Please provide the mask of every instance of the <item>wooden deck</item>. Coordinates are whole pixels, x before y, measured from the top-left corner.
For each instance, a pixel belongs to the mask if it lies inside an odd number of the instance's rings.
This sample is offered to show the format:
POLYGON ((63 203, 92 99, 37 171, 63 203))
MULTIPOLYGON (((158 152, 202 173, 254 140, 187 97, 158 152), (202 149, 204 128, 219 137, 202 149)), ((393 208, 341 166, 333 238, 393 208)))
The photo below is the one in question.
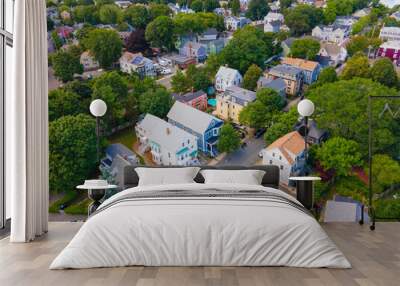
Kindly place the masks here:
POLYGON ((32 243, 26 244, 10 244, 7 237, 0 241, 0 285, 7 286, 28 285, 26 286, 65 285, 72 286, 103 285, 170 286, 191 285, 195 286, 218 285, 234 286, 239 285, 247 286, 278 285, 375 285, 389 286, 394 285, 400 285, 400 223, 378 223, 376 231, 372 232, 365 226, 360 226, 356 224, 343 224, 335 223, 322 225, 353 265, 352 269, 347 270, 331 269, 310 269, 279 267, 134 267, 52 271, 48 270, 48 266, 54 258, 63 248, 80 227, 82 223, 58 222, 51 222, 49 234, 32 243))

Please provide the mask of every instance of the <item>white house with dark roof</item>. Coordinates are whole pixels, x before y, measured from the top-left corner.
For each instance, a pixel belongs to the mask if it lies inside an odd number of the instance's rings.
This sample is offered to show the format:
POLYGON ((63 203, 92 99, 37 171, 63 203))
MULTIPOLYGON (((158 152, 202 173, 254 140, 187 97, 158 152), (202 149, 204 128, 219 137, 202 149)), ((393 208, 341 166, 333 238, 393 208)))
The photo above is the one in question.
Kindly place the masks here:
POLYGON ((169 123, 179 128, 180 128, 193 135, 197 138, 197 145, 199 150, 211 156, 215 156, 218 154, 217 145, 218 139, 220 134, 220 130, 223 124, 223 121, 205 112, 201 111, 183 103, 176 101, 167 115, 169 123))
POLYGON ((140 150, 143 152, 151 152, 152 160, 158 165, 162 165, 166 166, 171 165, 188 166, 197 164, 197 138, 193 135, 151 114, 148 114, 136 125, 135 129, 137 137, 140 143, 140 150))
POLYGON ((235 69, 224 66, 221 66, 218 71, 215 78, 215 87, 217 91, 221 92, 225 91, 227 87, 234 86, 240 86, 243 80, 243 78, 239 71, 235 69))
POLYGON ((345 26, 333 24, 334 25, 322 26, 316 26, 312 31, 312 36, 318 38, 319 40, 326 41, 335 42, 333 43, 341 44, 350 37, 351 28, 347 26, 345 26))
POLYGON ((242 109, 250 103, 256 101, 256 92, 252 91, 236 86, 231 86, 226 89, 224 93, 218 94, 216 97, 217 102, 216 111, 216 115, 220 118, 227 120, 231 120, 235 123, 239 124, 239 115, 242 109))
POLYGON ((202 33, 198 36, 198 41, 207 41, 216 40, 218 37, 218 31, 214 28, 208 28, 207 30, 202 33))
POLYGON ((400 27, 382 27, 380 33, 379 38, 385 41, 400 41, 400 27))
POLYGON ((278 21, 282 23, 284 23, 284 15, 280 13, 273 12, 269 12, 264 18, 264 22, 266 23, 271 22, 278 21))
POLYGON ((153 62, 149 59, 143 56, 142 53, 136 53, 124 52, 120 59, 119 58, 120 67, 121 71, 131 74, 133 72, 134 72, 138 73, 140 77, 149 76, 151 77, 156 76, 156 71, 153 62))
POLYGON ((84 51, 80 56, 80 63, 83 65, 84 71, 94 70, 99 68, 100 66, 98 61, 91 55, 90 51, 84 51))

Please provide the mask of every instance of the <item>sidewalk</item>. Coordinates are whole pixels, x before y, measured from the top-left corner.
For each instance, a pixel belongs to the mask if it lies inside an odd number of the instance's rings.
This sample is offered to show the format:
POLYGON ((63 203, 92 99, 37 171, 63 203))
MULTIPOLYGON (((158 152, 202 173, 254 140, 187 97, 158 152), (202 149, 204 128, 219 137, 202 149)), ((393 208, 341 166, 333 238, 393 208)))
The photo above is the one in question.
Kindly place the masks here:
POLYGON ((211 160, 208 164, 210 166, 214 166, 216 165, 221 161, 227 156, 227 153, 222 153, 220 154, 216 157, 211 160))

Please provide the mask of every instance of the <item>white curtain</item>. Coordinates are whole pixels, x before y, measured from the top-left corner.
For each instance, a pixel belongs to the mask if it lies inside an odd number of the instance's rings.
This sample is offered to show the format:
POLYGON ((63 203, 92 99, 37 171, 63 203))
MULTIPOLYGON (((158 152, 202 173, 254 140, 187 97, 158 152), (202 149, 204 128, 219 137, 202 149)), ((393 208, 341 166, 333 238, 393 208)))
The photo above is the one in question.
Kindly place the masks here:
POLYGON ((13 94, 6 99, 7 108, 6 117, 6 164, 7 168, 6 185, 11 191, 11 233, 10 242, 26 242, 30 241, 46 232, 48 228, 48 107, 47 102, 48 86, 46 13, 45 0, 16 0, 15 5, 14 32, 14 53, 13 94))

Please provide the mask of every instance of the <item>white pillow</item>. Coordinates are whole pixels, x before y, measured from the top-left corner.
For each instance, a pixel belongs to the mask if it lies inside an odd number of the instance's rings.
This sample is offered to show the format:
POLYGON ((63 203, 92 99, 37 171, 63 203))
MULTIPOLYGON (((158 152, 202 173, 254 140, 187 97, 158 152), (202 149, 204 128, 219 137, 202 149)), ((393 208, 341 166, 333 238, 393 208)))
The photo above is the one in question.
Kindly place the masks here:
POLYGON ((198 173, 200 169, 199 167, 172 168, 149 168, 139 167, 134 169, 138 175, 139 179, 138 186, 160 185, 173 184, 177 184, 194 183, 194 179, 198 173))
POLYGON ((206 184, 219 183, 229 183, 240 184, 257 185, 261 185, 264 176, 266 172, 261 170, 216 170, 211 169, 207 170, 203 170, 200 172, 204 178, 206 184))

